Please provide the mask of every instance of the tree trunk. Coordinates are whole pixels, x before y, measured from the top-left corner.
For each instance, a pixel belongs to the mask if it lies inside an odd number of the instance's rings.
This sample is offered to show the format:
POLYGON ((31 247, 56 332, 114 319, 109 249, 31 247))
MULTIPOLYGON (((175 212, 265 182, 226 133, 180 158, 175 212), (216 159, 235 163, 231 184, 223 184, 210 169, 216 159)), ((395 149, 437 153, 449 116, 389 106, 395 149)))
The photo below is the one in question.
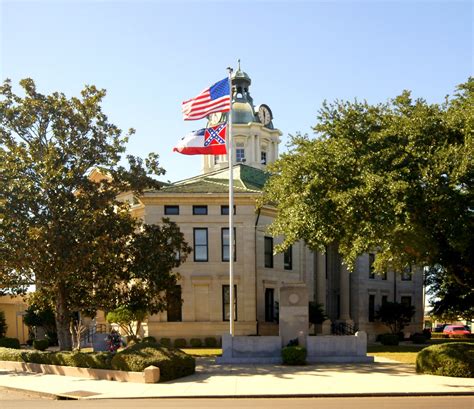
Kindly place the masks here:
POLYGON ((71 315, 68 309, 66 299, 66 289, 64 283, 59 283, 56 304, 56 310, 55 314, 57 330, 58 341, 60 350, 68 351, 72 350, 72 338, 70 330, 70 325, 71 315))

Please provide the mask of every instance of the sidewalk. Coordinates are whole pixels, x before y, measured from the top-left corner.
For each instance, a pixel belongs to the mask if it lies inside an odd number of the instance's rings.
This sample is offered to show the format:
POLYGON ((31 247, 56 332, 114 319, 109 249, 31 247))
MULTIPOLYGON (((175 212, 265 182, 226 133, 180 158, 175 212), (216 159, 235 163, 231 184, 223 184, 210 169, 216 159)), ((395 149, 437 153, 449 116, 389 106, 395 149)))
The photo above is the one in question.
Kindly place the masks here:
POLYGON ((412 366, 380 358, 371 364, 318 364, 299 367, 291 367, 279 365, 216 365, 213 358, 198 358, 195 375, 160 384, 143 384, 78 378, 66 376, 8 372, 0 369, 0 386, 25 390, 56 396, 83 399, 138 398, 229 397, 277 396, 334 396, 401 395, 474 394, 474 379, 418 375, 412 366))

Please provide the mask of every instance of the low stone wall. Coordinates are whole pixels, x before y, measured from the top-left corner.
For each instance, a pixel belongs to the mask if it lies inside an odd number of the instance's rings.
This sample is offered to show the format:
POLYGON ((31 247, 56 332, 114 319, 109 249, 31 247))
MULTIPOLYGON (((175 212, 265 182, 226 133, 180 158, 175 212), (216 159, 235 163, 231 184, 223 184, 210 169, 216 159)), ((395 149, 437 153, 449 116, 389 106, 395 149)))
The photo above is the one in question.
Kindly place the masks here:
MULTIPOLYGON (((361 331, 352 336, 306 336, 307 360, 308 363, 369 363, 374 361, 373 357, 367 355, 367 336, 365 332, 361 331)), ((220 364, 259 363, 273 363, 277 364, 282 362, 281 356, 282 340, 281 336, 236 336, 232 337, 228 334, 222 336, 222 348, 223 352, 222 357, 216 358, 216 362, 220 364)))
POLYGON ((0 361, 0 368, 16 372, 28 372, 50 374, 78 377, 91 379, 110 380, 125 382, 146 383, 157 383, 160 378, 160 369, 154 366, 147 367, 143 372, 133 372, 114 370, 83 368, 66 366, 39 364, 10 361, 0 361))
POLYGON ((373 362, 373 357, 367 355, 367 336, 365 332, 360 331, 353 336, 336 336, 332 335, 320 336, 308 336, 306 340, 307 354, 307 362, 335 362, 339 363, 364 362, 373 362))
POLYGON ((281 336, 236 336, 232 337, 228 334, 222 336, 222 357, 218 357, 216 360, 217 363, 281 363, 281 336))

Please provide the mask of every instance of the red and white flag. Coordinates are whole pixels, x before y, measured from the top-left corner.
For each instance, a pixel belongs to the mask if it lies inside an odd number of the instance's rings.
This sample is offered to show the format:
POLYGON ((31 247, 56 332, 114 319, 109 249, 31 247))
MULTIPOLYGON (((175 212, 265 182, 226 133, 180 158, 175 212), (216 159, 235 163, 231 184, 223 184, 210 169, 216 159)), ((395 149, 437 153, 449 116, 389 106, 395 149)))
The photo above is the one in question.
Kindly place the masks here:
POLYGON ((222 123, 213 127, 200 129, 200 130, 191 132, 180 140, 173 150, 179 153, 187 155, 195 155, 199 154, 210 155, 217 155, 226 154, 226 137, 227 123, 222 123))

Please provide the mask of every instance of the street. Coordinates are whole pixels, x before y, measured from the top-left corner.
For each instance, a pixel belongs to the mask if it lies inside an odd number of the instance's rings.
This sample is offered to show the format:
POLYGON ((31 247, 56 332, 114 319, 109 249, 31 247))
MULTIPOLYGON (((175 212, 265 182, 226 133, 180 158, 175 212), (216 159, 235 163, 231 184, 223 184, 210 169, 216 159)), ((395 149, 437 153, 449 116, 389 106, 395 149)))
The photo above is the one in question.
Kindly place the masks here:
POLYGON ((464 396, 375 397, 307 398, 242 398, 230 399, 226 398, 216 399, 193 398, 185 399, 153 399, 63 400, 54 400, 18 391, 13 391, 0 388, 0 409, 22 409, 33 400, 35 409, 52 408, 88 408, 115 409, 135 407, 140 409, 155 408, 166 409, 189 408, 199 409, 210 408, 256 408, 281 409, 285 408, 298 409, 316 408, 333 409, 382 409, 468 409, 474 409, 474 395, 464 396))

